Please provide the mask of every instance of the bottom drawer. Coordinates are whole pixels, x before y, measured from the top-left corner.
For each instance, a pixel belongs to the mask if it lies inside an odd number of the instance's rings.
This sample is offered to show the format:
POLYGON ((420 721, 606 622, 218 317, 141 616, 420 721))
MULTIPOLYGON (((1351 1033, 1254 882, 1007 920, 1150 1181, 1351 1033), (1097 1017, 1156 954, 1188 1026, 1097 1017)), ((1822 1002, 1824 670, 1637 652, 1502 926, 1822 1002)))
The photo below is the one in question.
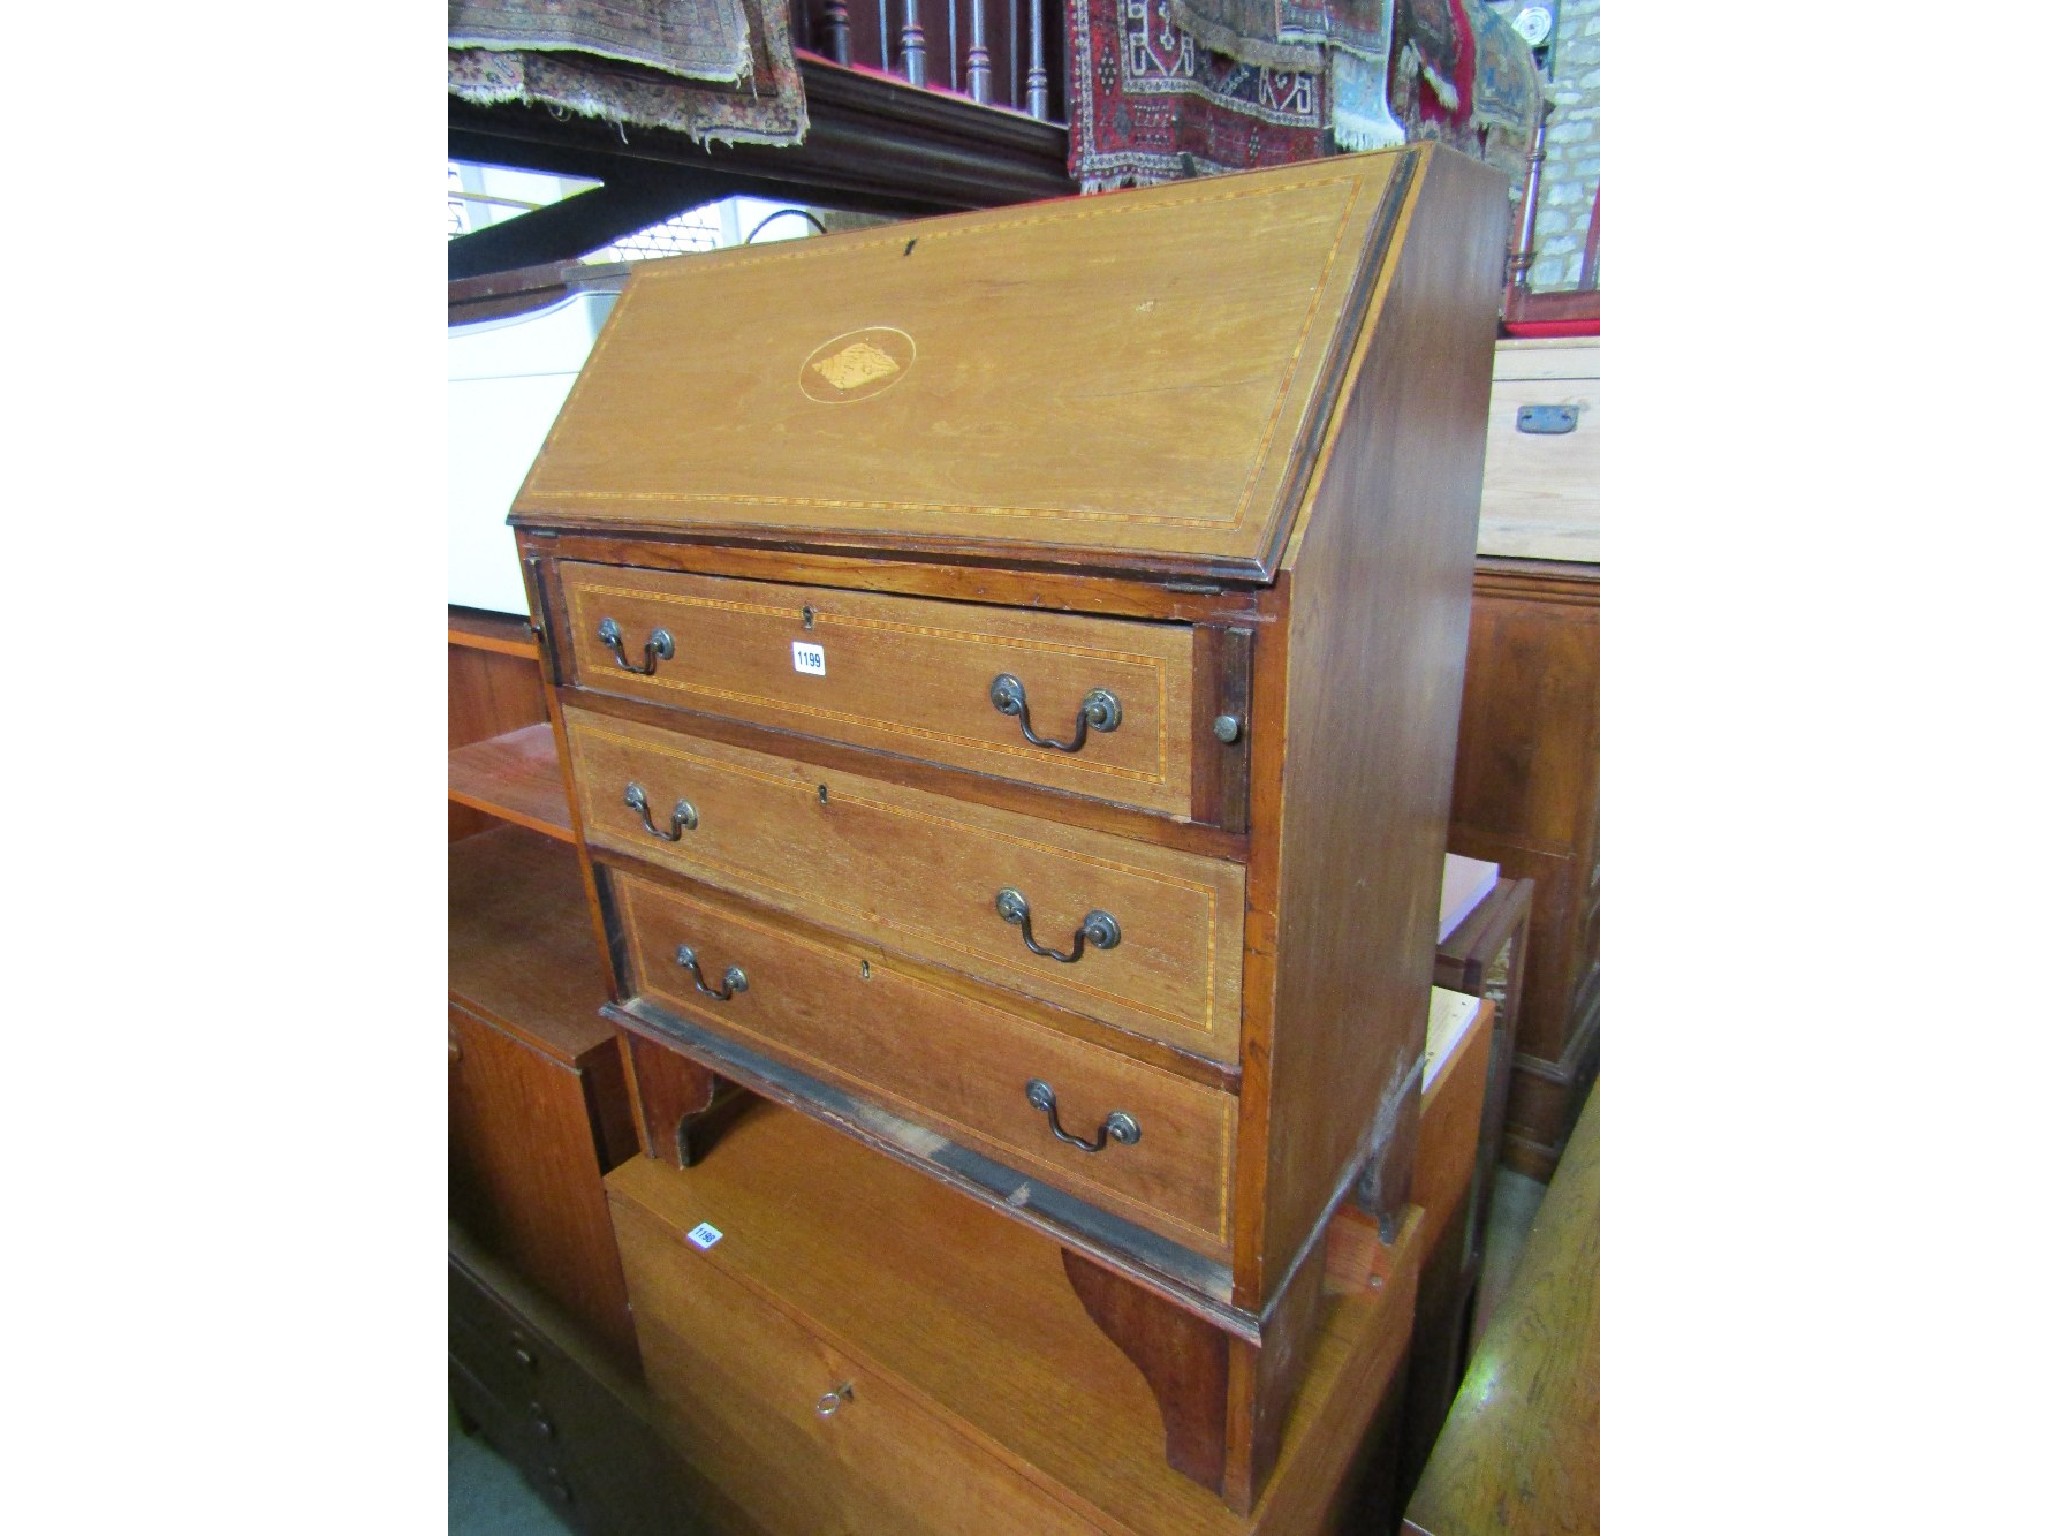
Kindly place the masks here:
POLYGON ((1233 1153, 1237 1102, 1231 1095, 1062 1034, 908 974, 879 948, 839 945, 779 917, 738 913, 615 870, 635 987, 653 1001, 903 1114, 1030 1176, 1104 1207, 1214 1260, 1229 1260, 1229 1166, 1233 1153), (1048 1085, 1064 1129, 1096 1139, 1119 1113, 1133 1126, 1133 1138, 1108 1141, 1093 1154, 1060 1143, 1026 1089, 1034 1080, 1048 1085), (695 972, 677 961, 682 949, 697 959, 695 972), (730 986, 729 967, 744 976, 743 987, 730 986))
POLYGON ((923 1536, 1055 1536, 1099 1530, 958 1428, 927 1410, 907 1391, 858 1366, 676 1240, 663 1224, 616 1200, 614 1219, 633 1303, 648 1388, 665 1409, 678 1452, 701 1474, 733 1497, 764 1530, 798 1536, 867 1536, 878 1531, 923 1536))

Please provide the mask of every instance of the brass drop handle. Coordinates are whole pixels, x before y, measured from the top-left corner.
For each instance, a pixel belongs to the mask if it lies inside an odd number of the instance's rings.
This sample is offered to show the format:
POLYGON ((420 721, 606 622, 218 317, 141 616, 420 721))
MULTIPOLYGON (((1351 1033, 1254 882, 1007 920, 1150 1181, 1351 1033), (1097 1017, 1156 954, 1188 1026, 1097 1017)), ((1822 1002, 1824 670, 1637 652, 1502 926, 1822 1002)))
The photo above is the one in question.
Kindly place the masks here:
POLYGON ((1072 953, 1065 953, 1037 942, 1032 933, 1028 900, 1017 889, 1005 887, 995 895, 996 910, 1005 922, 1020 927, 1024 943, 1031 952, 1064 963, 1078 963, 1089 943, 1104 951, 1116 947, 1121 941, 1120 925, 1112 914, 1100 909, 1089 911, 1075 932, 1072 953))
POLYGON ((626 659, 621 628, 615 619, 605 617, 600 620, 597 631, 598 640, 609 649, 617 667, 637 675, 653 676, 660 661, 672 660, 675 654, 675 644, 672 634, 664 628, 655 628, 645 644, 642 665, 636 666, 626 659))
POLYGON ((1085 743, 1090 729, 1106 734, 1116 730, 1121 721, 1121 707, 1116 695, 1105 689, 1093 689, 1085 696, 1077 712, 1074 738, 1066 742, 1038 736, 1032 728, 1025 688, 1016 676, 1004 672, 994 679, 990 688, 990 700, 1000 714, 1018 718, 1024 738, 1032 745, 1070 753, 1079 751, 1085 743))
POLYGON ((675 956, 675 962, 689 971, 699 992, 720 1001, 727 1001, 737 994, 747 990, 749 983, 743 971, 737 966, 727 967, 722 979, 722 990, 706 985, 695 949, 688 945, 678 947, 675 956))
POLYGON ((1142 1135, 1136 1118, 1121 1110, 1113 1111, 1105 1120, 1092 1141, 1084 1140, 1062 1129, 1058 1118, 1056 1096, 1051 1086, 1042 1080, 1032 1079, 1026 1083, 1027 1098, 1033 1107, 1045 1113, 1051 1130, 1056 1139, 1090 1154, 1102 1152, 1111 1140, 1124 1145, 1136 1144, 1142 1135))
POLYGON ((854 1394, 854 1385, 848 1382, 822 1395, 816 1406, 816 1413, 821 1418, 832 1418, 844 1405, 852 1401, 854 1394))
POLYGON ((642 785, 629 781, 624 790, 624 804, 630 809, 637 811, 647 832, 665 841, 679 841, 684 831, 695 831, 700 823, 695 806, 686 799, 677 801, 673 810, 669 829, 664 831, 657 827, 651 819, 647 795, 642 785))

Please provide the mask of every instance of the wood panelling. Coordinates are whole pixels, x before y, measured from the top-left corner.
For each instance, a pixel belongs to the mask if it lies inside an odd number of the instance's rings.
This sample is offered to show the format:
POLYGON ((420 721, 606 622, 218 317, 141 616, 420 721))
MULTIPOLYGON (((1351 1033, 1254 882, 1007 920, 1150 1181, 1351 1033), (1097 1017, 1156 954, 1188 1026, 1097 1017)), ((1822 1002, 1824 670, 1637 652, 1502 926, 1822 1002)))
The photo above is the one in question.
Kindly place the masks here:
POLYGON ((565 634, 572 681, 580 686, 763 723, 1188 817, 1193 753, 1213 758, 1222 747, 1206 729, 1199 744, 1192 738, 1193 630, 1180 626, 1047 614, 838 590, 576 564, 561 567, 569 618, 565 634), (1114 730, 1088 730, 1074 753, 1029 744, 1017 720, 991 702, 991 684, 1004 674, 1021 684, 1034 733, 1063 743, 1076 740, 1076 713, 1092 691, 1107 690, 1119 705, 1114 730), (676 654, 646 675, 623 667, 596 635, 606 619, 620 626, 624 658, 634 670, 648 666, 647 639, 658 628, 671 634, 676 654), (814 647, 820 673, 798 672, 792 647, 814 647))
MULTIPOLYGON (((1599 588, 1597 567, 1482 559, 1475 575, 1470 653, 1466 674, 1449 845, 1451 851, 1501 865, 1503 878, 1529 878, 1535 886, 1516 1045, 1522 1056, 1555 1066, 1589 1047, 1576 1039, 1597 1015, 1597 888, 1599 865, 1599 588)), ((1507 1112, 1517 1140, 1544 1150, 1524 1166, 1546 1176, 1569 1130, 1575 1100, 1543 1093, 1526 1068, 1518 1068, 1507 1112)))
POLYGON ((1243 877, 1240 867, 962 803, 903 787, 564 708, 586 840, 736 892, 848 936, 870 939, 1227 1063, 1236 1051, 1243 877), (1114 916, 1122 936, 1112 949, 1087 945, 1080 961, 1064 965, 1026 950, 1021 927, 1005 922, 995 904, 1003 888, 1025 895, 1037 943, 1069 950, 1088 913, 1100 909, 1114 916), (675 805, 687 799, 699 822, 670 841, 652 833, 623 799, 629 783, 643 787, 649 817, 661 832, 673 831, 675 805))

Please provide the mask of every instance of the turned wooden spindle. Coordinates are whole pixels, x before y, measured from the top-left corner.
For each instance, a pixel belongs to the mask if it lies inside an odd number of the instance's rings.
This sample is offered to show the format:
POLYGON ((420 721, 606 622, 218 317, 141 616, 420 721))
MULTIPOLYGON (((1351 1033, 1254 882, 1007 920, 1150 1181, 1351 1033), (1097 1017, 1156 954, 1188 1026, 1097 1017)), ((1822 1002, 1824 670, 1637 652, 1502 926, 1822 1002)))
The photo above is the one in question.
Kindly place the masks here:
POLYGON ((1028 0, 1030 12, 1029 63, 1026 78, 1025 106, 1029 116, 1043 121, 1049 117, 1049 94, 1044 41, 1044 0, 1028 0))
POLYGON ((991 57, 986 41, 986 0, 970 0, 969 10, 970 36, 968 52, 968 95, 977 103, 988 104, 992 97, 992 76, 991 57))
POLYGON ((902 73, 904 79, 913 86, 922 87, 926 84, 926 54, 925 35, 919 19, 918 0, 905 0, 905 17, 901 33, 902 73))
POLYGON ((849 66, 852 62, 849 15, 846 0, 824 0, 824 9, 827 50, 836 63, 849 66))
POLYGON ((1536 258, 1536 229, 1542 182, 1542 167, 1546 158, 1545 139, 1550 103, 1544 99, 1540 105, 1528 152, 1523 200, 1516 243, 1508 261, 1508 286, 1511 291, 1526 291, 1529 275, 1536 258))

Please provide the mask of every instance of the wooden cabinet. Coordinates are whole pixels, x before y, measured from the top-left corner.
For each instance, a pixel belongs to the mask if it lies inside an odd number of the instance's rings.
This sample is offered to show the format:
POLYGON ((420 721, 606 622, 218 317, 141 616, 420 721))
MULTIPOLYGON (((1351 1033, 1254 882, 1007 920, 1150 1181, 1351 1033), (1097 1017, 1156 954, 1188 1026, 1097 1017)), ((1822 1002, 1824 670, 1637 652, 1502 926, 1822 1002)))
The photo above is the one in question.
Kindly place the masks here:
POLYGON ((451 1218, 478 1244, 556 1304, 620 1361, 632 1362, 637 1349, 601 1184, 603 1173, 637 1149, 623 1060, 614 1032, 599 1016, 608 985, 576 853, 568 842, 566 805, 530 634, 521 622, 470 613, 451 617, 451 798, 456 838, 449 847, 449 1178, 451 1218), (538 708, 538 726, 522 721, 538 708))
MULTIPOLYGON (((1114 1421, 1218 1512, 1258 1509, 1333 1304, 1325 1282, 1361 1208, 1392 1242, 1408 1205, 1475 536, 1506 189, 1494 173, 1437 146, 640 266, 635 270, 513 507, 577 839, 610 963, 608 1016, 626 1032, 647 1151, 684 1169, 622 1168, 612 1184, 643 1346, 656 1336, 640 1294, 665 1295, 677 1347, 718 1375, 706 1303, 629 1232, 649 1180, 767 1156, 738 1129, 705 1147, 691 1121, 746 1088, 826 1128, 814 1160, 881 1154, 1013 1234, 1015 1261, 1051 1277, 1094 1374, 1111 1367, 1151 1401, 1079 1416, 1091 1442, 1114 1421)), ((790 1379, 742 1383, 762 1412, 723 1409, 675 1383, 675 1413, 746 1421, 761 1456, 872 1459, 873 1499, 894 1497, 889 1455, 852 1416, 821 1431, 783 1397, 854 1346, 789 1299, 800 1274, 756 1273, 760 1314, 724 1308, 790 1379)), ((1057 1529, 1074 1487, 977 1465, 940 1479, 964 1501, 942 1526, 1057 1529)), ((949 1466, 956 1425, 914 1372, 884 1389, 890 1435, 949 1466)), ((985 1306, 962 1317, 972 1358, 1039 1356, 1019 1322, 985 1306)), ((834 1528, 844 1513, 829 1499, 775 1516, 785 1528, 834 1528)), ((834 1263, 843 1287, 879 1289, 877 1275, 834 1263)))
POLYGON ((1506 1161, 1523 1172, 1548 1179, 1598 1066, 1599 972, 1599 568, 1482 558, 1476 573, 1449 842, 1450 851, 1501 864, 1503 878, 1531 879, 1535 889, 1507 1121, 1506 1161))
POLYGON ((467 1428, 484 1435, 570 1527, 589 1536, 700 1536, 742 1528, 715 1489, 699 1482, 653 1428, 658 1412, 637 1383, 606 1351, 591 1349, 580 1327, 460 1229, 451 1227, 448 1300, 450 1394, 467 1428))
POLYGON ((1259 1504, 1244 1518, 1161 1460, 1162 1412, 1145 1370, 1105 1342, 1059 1248, 990 1208, 795 1111, 756 1101, 738 1113, 710 1156, 684 1170, 637 1158, 607 1178, 656 1415, 693 1477, 718 1487, 747 1517, 716 1528, 810 1533, 1119 1531, 1130 1536, 1300 1536, 1323 1531, 1377 1529, 1355 1502, 1361 1483, 1384 1483, 1415 1292, 1422 1220, 1411 1212, 1391 1247, 1360 1212, 1337 1219, 1318 1329, 1306 1343, 1301 1397, 1259 1504))

